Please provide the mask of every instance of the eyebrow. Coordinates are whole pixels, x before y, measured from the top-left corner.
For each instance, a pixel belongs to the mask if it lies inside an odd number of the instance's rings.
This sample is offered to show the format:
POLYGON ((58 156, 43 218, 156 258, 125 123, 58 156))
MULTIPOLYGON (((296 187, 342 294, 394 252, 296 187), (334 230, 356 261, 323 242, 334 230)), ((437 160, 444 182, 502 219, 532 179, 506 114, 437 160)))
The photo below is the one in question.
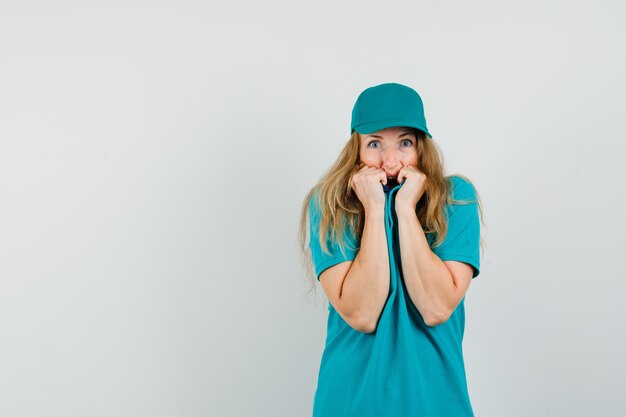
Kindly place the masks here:
MULTIPOLYGON (((413 135, 413 133, 409 131, 406 131, 398 136, 398 138, 400 138, 407 135, 413 135)), ((382 139, 382 136, 378 135, 369 135, 367 136, 372 137, 382 139)))

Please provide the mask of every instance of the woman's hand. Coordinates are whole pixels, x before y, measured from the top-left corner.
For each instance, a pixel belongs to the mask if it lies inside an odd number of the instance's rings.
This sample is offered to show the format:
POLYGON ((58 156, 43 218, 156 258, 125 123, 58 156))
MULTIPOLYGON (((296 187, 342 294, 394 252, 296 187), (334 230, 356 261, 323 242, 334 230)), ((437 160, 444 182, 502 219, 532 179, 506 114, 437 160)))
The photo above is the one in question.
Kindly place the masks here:
POLYGON ((387 178, 384 170, 378 168, 367 166, 362 161, 350 179, 350 185, 363 205, 366 212, 374 210, 379 210, 384 213, 384 208, 386 199, 383 188, 380 183, 387 184, 387 178))
POLYGON ((397 179, 400 184, 405 178, 406 180, 396 193, 395 202, 396 211, 404 207, 408 207, 415 211, 418 202, 424 194, 427 178, 425 174, 412 165, 409 165, 402 168, 397 175, 397 179))

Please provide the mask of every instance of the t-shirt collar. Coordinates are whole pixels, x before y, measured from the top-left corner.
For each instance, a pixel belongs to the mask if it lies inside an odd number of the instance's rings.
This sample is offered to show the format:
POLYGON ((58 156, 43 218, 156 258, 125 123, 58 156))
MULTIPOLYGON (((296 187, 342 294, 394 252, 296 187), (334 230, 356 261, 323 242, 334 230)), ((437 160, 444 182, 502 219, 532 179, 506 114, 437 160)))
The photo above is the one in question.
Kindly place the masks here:
POLYGON ((406 178, 404 178, 401 183, 392 188, 391 188, 385 184, 382 184, 383 189, 385 193, 387 193, 391 191, 394 191, 398 189, 403 185, 406 180, 406 178))

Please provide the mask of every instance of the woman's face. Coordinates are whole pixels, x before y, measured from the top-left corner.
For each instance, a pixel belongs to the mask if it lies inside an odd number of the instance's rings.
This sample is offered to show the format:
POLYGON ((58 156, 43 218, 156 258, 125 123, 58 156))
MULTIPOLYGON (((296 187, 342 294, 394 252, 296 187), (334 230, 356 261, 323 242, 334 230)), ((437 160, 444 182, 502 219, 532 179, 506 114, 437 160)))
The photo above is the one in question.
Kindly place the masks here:
POLYGON ((417 166, 417 140, 411 128, 396 127, 392 127, 368 134, 362 134, 360 146, 360 161, 369 166, 383 169, 386 173, 387 177, 395 179, 402 167, 410 165, 417 166))

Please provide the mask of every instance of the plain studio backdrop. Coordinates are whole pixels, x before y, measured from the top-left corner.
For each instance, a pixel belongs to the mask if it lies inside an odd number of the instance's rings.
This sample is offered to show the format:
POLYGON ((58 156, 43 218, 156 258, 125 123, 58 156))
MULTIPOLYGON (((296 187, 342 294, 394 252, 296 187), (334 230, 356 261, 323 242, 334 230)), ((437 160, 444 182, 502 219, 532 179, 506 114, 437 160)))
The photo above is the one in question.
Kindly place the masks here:
POLYGON ((477 416, 624 416, 625 320, 622 298, 626 287, 624 193, 625 6, 619 1, 409 1, 388 3, 361 1, 246 1, 227 4, 197 1, 35 2, 0 2, 0 417, 45 416, 310 416, 325 337, 327 312, 323 290, 309 294, 296 236, 302 200, 348 140, 351 109, 359 92, 372 85, 394 81, 413 86, 422 96, 429 128, 444 154, 447 173, 463 173, 475 183, 485 209, 481 271, 466 295, 467 320, 463 345, 470 397, 477 416))

